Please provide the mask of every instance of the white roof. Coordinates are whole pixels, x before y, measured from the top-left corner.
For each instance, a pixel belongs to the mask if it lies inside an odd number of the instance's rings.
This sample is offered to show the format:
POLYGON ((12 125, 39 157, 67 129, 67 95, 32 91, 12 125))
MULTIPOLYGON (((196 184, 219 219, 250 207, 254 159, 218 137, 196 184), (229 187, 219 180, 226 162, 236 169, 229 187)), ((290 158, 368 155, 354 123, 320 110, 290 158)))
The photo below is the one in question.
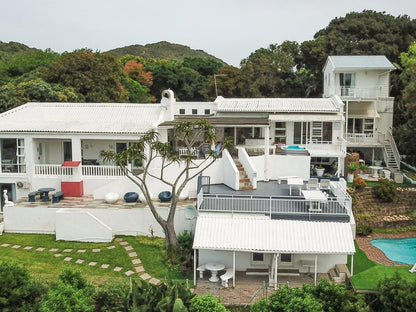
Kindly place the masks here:
POLYGON ((195 232, 193 249, 202 249, 252 252, 275 253, 310 254, 354 254, 355 250, 354 241, 350 223, 288 220, 272 220, 266 217, 260 217, 244 215, 231 215, 207 213, 200 213, 197 220, 195 232))
POLYGON ((328 113, 339 112, 339 108, 344 104, 336 97, 326 98, 237 98, 226 99, 220 96, 215 101, 217 105, 217 112, 268 112, 272 113, 283 112, 326 112, 328 113))
POLYGON ((327 60, 328 61, 332 62, 335 70, 350 69, 378 69, 391 70, 395 69, 394 65, 383 55, 357 55, 353 56, 329 56, 327 60))
POLYGON ((46 132, 69 133, 123 133, 130 134, 143 133, 152 128, 157 122, 159 118, 161 110, 160 104, 142 104, 120 103, 27 103, 4 113, 0 114, 0 132, 46 132))

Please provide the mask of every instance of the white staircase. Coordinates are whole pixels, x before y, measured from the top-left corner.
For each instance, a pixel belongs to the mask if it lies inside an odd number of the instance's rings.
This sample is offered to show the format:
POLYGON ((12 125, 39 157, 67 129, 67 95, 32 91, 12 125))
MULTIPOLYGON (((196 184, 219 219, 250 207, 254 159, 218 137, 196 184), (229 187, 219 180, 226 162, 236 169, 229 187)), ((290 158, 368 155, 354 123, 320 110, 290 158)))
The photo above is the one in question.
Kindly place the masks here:
POLYGON ((386 167, 397 170, 400 170, 400 155, 397 148, 395 141, 390 131, 386 134, 386 139, 384 143, 384 155, 385 159, 386 167))

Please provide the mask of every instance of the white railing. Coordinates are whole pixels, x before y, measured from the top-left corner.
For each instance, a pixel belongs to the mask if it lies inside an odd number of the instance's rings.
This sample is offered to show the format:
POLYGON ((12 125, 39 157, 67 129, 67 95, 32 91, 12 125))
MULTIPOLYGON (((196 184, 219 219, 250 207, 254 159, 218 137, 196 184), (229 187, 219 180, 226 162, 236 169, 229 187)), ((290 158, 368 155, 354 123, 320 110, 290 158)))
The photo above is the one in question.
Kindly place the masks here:
POLYGON ((346 152, 346 140, 345 140, 341 138, 334 141, 324 141, 310 140, 306 146, 307 150, 310 151, 331 152, 338 152, 342 153, 346 152))
POLYGON ((395 160, 394 158, 397 168, 401 169, 400 168, 400 155, 398 149, 391 131, 389 130, 387 133, 387 139, 389 142, 394 155, 395 160))
POLYGON ((35 174, 38 175, 62 176, 72 176, 73 174, 73 168, 71 167, 62 167, 62 165, 56 164, 35 164, 35 174))
POLYGON ((347 210, 348 214, 352 214, 352 200, 346 189, 346 185, 347 185, 346 181, 342 178, 340 178, 339 181, 331 181, 330 186, 332 194, 336 197, 338 203, 347 210))
POLYGON ((83 165, 82 168, 82 175, 85 176, 124 176, 124 172, 123 171, 120 167, 116 166, 107 166, 83 165))
POLYGON ((242 213, 269 214, 270 215, 275 214, 317 214, 346 215, 348 211, 339 203, 336 197, 329 197, 325 202, 317 201, 312 201, 306 200, 302 197, 293 196, 287 197, 254 196, 246 195, 248 196, 217 194, 203 194, 203 200, 199 200, 198 203, 199 211, 242 213), (309 209, 312 207, 322 207, 319 209, 309 209))
POLYGON ((336 94, 337 94, 343 97, 362 98, 374 98, 383 96, 386 97, 388 96, 388 91, 386 94, 386 92, 381 86, 374 88, 362 88, 346 86, 339 86, 338 88, 337 86, 336 94))
MULTIPOLYGON (((123 176, 124 174, 122 169, 117 166, 106 166, 86 165, 82 165, 82 176, 123 176)), ((62 167, 62 165, 56 164, 35 164, 35 175, 62 176, 73 176, 74 172, 74 168, 70 167, 62 167)))

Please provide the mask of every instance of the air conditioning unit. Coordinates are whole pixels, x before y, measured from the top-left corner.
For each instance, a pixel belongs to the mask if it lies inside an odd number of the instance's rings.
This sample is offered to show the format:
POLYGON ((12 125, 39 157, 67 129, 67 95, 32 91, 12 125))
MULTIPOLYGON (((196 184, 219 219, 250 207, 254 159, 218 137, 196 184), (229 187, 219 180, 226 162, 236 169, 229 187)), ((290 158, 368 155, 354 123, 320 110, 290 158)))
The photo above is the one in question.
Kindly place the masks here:
POLYGON ((20 181, 16 182, 17 187, 19 188, 28 189, 29 187, 29 182, 25 181, 20 181))

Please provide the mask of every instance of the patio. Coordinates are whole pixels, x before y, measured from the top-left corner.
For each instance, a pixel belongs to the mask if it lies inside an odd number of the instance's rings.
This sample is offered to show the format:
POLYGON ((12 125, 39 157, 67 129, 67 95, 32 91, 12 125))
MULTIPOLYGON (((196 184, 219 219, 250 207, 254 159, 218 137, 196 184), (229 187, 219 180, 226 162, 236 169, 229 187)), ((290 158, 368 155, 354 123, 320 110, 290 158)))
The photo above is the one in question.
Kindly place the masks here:
MULTIPOLYGON (((222 287, 220 282, 214 283, 208 281, 209 275, 205 275, 203 279, 199 279, 194 293, 202 295, 210 292, 213 296, 222 298, 222 303, 226 305, 240 305, 251 304, 265 296, 269 296, 275 292, 274 287, 268 287, 268 280, 267 276, 260 276, 246 275, 245 272, 237 271, 236 274, 236 278, 238 282, 235 287, 230 287, 226 288, 222 287)), ((314 279, 312 274, 312 278, 306 274, 301 274, 298 276, 279 276, 278 281, 278 285, 286 284, 292 287, 300 287, 304 284, 314 284, 314 279)), ((318 273, 318 279, 323 278, 329 280, 328 274, 324 273, 318 273)))

